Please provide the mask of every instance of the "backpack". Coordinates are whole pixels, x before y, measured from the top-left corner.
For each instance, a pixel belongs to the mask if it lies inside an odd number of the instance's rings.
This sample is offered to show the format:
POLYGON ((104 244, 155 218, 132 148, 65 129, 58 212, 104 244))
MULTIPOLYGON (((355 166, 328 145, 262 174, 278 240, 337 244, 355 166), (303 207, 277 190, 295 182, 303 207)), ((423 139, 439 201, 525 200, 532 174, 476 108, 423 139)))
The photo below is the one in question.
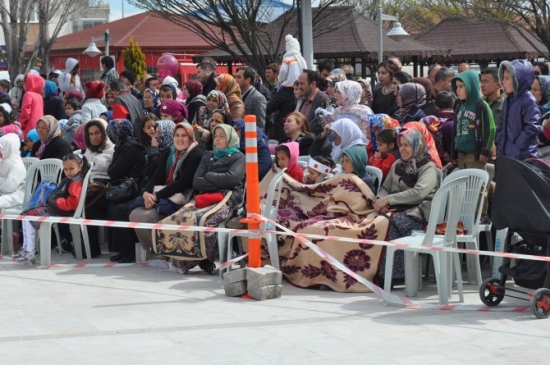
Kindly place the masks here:
POLYGON ((29 203, 29 208, 34 208, 42 204, 46 204, 47 198, 50 193, 57 188, 57 184, 54 183, 47 180, 42 180, 37 187, 34 192, 29 203))

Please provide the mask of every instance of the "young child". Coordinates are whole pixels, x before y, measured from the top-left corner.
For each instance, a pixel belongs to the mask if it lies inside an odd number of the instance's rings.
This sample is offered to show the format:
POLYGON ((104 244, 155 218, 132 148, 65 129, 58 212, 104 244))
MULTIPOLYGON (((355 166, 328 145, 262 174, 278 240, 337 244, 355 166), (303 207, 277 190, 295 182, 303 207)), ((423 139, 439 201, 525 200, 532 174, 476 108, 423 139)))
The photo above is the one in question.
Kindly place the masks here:
POLYGON ((522 160, 538 157, 538 151, 537 136, 540 128, 538 124, 541 116, 535 97, 530 92, 531 86, 534 80, 534 69, 530 62, 526 60, 514 60, 511 62, 505 61, 500 64, 499 71, 499 78, 503 88, 507 96, 503 102, 501 117, 496 133, 497 158, 502 155, 512 158, 522 160))
POLYGON ((159 99, 161 104, 168 100, 175 100, 176 98, 176 89, 169 85, 164 85, 160 88, 159 95, 159 99))
POLYGON ((467 168, 475 168, 484 169, 488 159, 491 155, 495 132, 495 126, 491 110, 487 103, 482 99, 478 74, 475 71, 469 70, 461 73, 452 79, 452 87, 459 99, 456 109, 454 127, 453 152, 453 159, 458 160, 458 168, 462 169, 467 168))
POLYGON ((366 167, 367 165, 367 153, 365 147, 362 145, 355 145, 348 148, 343 151, 342 172, 350 174, 355 174, 365 182, 372 192, 376 194, 373 182, 371 178, 367 173, 366 167))
POLYGON ((68 120, 65 126, 62 139, 63 138, 74 150, 76 145, 74 142, 74 135, 75 131, 82 123, 81 102, 75 98, 70 98, 65 103, 65 110, 68 120))
POLYGON ((436 94, 435 103, 437 111, 435 115, 439 120, 440 124, 439 128, 441 136, 441 142, 442 148, 445 154, 440 154, 441 159, 447 162, 451 161, 452 152, 453 130, 455 115, 453 108, 454 102, 454 97, 452 93, 448 91, 441 91, 436 94))
POLYGON ((278 145, 275 149, 276 155, 275 163, 278 168, 282 169, 287 167, 286 174, 287 174, 297 181, 302 182, 304 178, 304 173, 301 167, 297 163, 299 155, 299 144, 296 142, 289 142, 278 145))
POLYGON ((188 116, 188 112, 187 107, 183 104, 175 100, 168 100, 163 102, 160 108, 160 112, 161 120, 171 120, 176 124, 187 120, 188 116))
MULTIPOLYGON (((21 213, 24 215, 39 216, 71 216, 77 208, 82 190, 82 180, 90 167, 86 158, 79 154, 68 154, 63 159, 63 170, 66 177, 61 181, 57 188, 48 195, 46 203, 33 208, 28 209, 21 213)), ((37 255, 35 243, 36 233, 40 226, 40 222, 22 221, 24 242, 22 249, 13 257, 20 261, 24 261, 33 260, 37 255)))
POLYGON ((322 182, 334 176, 333 171, 336 167, 335 163, 332 159, 321 156, 317 156, 314 158, 310 157, 306 171, 304 171, 304 177, 303 182, 306 184, 314 184, 322 182))
POLYGON ((393 129, 384 129, 377 133, 377 141, 378 151, 374 153, 373 158, 369 161, 369 165, 376 167, 382 170, 384 178, 387 176, 393 164, 396 160, 400 158, 399 151, 397 145, 397 132, 393 129))

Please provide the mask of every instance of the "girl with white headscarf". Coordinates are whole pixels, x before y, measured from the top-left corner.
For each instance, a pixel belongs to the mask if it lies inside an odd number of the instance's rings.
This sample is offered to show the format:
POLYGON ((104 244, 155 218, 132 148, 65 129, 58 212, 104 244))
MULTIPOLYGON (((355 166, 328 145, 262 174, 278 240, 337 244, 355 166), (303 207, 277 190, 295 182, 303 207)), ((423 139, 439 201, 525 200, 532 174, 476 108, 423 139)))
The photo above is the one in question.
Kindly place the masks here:
POLYGON ((24 190, 26 174, 26 169, 20 156, 20 139, 16 134, 10 133, 0 137, 0 209, 8 208, 13 206, 22 205, 24 197, 24 190))
POLYGON ((69 57, 66 61, 66 69, 59 75, 58 80, 59 87, 62 93, 71 90, 75 90, 79 92, 84 96, 84 91, 83 91, 78 73, 79 69, 79 64, 78 60, 69 57))

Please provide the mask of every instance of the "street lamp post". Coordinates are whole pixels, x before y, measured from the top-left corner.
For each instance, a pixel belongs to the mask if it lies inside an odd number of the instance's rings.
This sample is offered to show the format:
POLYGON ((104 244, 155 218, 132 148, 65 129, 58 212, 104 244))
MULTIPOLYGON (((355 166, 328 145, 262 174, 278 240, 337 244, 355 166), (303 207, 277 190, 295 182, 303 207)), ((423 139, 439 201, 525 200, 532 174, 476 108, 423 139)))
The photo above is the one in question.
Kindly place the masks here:
POLYGON ((106 30, 103 37, 99 37, 93 38, 92 36, 91 42, 87 48, 83 52, 83 54, 85 54, 91 57, 94 57, 102 53, 97 47, 95 43, 95 41, 99 41, 104 40, 105 44, 105 55, 109 57, 109 50, 110 36, 109 29, 106 29, 106 30))
POLYGON ((399 41, 409 36, 411 36, 403 29, 399 20, 398 14, 395 16, 387 15, 382 13, 382 7, 381 2, 378 7, 378 37, 379 35, 378 44, 378 63, 381 63, 383 60, 383 21, 394 21, 392 28, 386 35, 394 40, 399 41))

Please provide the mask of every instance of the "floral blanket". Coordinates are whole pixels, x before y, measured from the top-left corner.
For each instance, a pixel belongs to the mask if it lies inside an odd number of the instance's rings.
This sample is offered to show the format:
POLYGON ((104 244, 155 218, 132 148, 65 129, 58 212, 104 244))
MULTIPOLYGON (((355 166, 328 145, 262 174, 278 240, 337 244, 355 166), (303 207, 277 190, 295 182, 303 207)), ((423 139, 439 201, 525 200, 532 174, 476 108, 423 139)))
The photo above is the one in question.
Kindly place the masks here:
MULTIPOLYGON (((189 231, 160 230, 154 229, 152 233, 154 243, 153 246, 154 251, 159 254, 172 257, 179 260, 201 260, 206 258, 206 247, 204 233, 189 231)), ((199 209, 195 205, 195 199, 185 205, 178 211, 158 222, 162 224, 197 226, 204 226, 207 219, 218 212, 221 208, 225 206, 233 193, 227 191, 223 200, 217 204, 199 209)))
MULTIPOLYGON (((339 174, 321 183, 309 185, 298 182, 285 175, 278 214, 278 222, 296 233, 308 233, 326 236, 333 236, 368 239, 386 240, 389 230, 388 219, 378 215, 372 208, 374 194, 360 178, 351 174, 339 174)), ((336 269, 293 237, 279 235, 279 251, 281 270, 289 282, 299 287, 314 287, 320 285, 326 285, 338 292, 368 292, 369 290, 350 276, 336 269)), ((339 242, 327 239, 311 241, 362 277, 372 281, 378 269, 383 250, 383 246, 358 243, 339 242)), ((264 200, 270 179, 273 175, 273 170, 262 181, 260 189, 264 200)), ((262 255, 267 253, 267 249, 263 248, 262 255)))

